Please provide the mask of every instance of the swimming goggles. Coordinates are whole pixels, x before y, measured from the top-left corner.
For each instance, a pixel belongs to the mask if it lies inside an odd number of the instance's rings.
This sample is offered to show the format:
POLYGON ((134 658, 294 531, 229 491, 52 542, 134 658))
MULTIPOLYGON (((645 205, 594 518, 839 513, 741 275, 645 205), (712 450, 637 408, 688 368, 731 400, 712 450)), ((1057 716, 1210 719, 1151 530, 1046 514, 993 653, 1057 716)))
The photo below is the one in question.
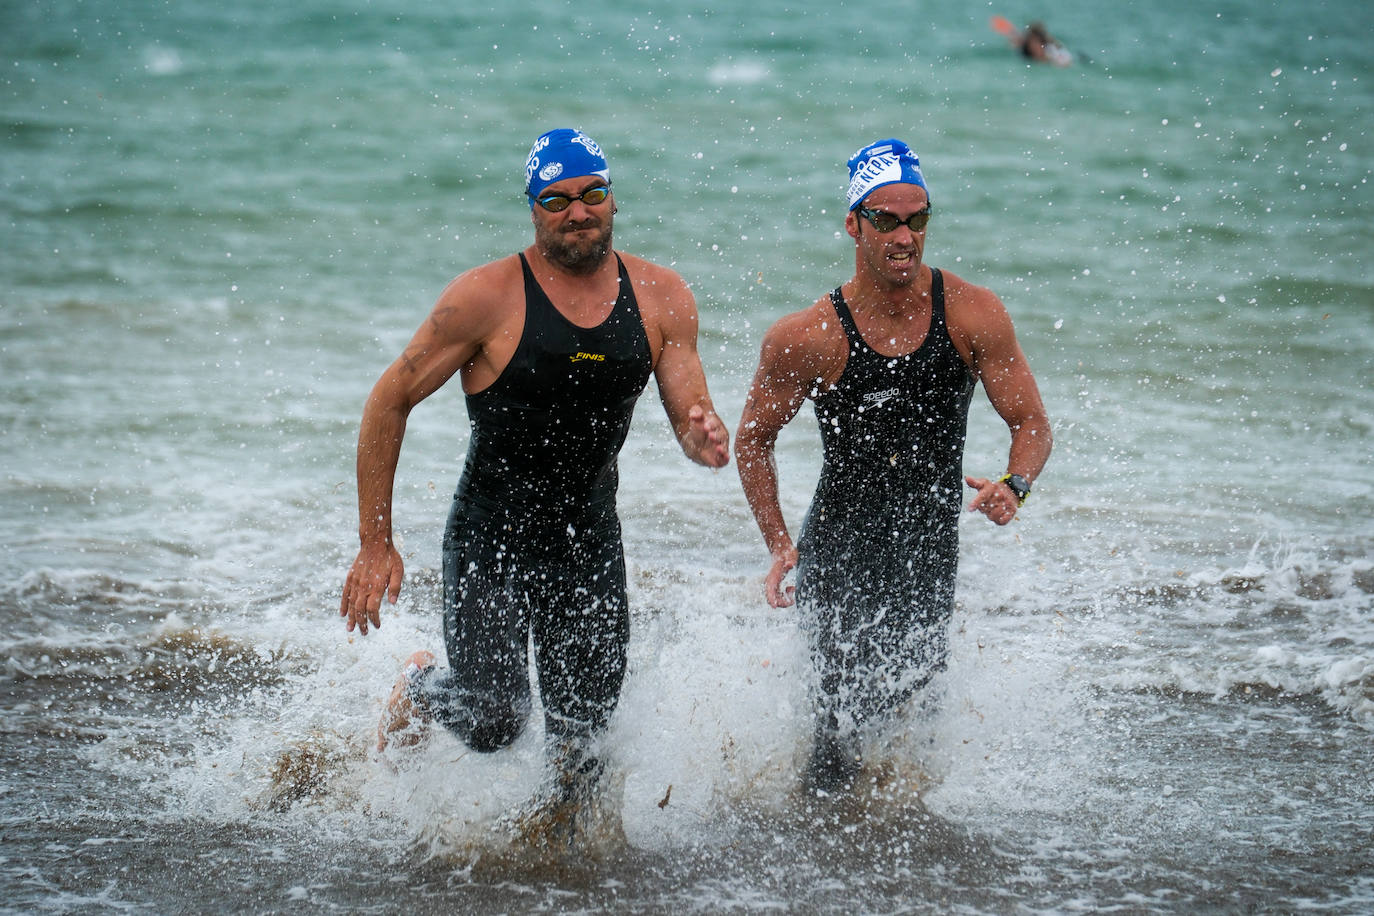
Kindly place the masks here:
POLYGON ((559 194, 535 197, 535 201, 545 210, 551 212, 560 212, 568 208, 575 201, 580 201, 589 206, 595 206, 604 202, 610 193, 610 185, 602 185, 593 187, 576 196, 561 195, 559 194))
POLYGON ((877 231, 884 233, 889 233, 895 231, 899 225, 905 225, 913 232, 920 232, 926 228, 931 214, 931 208, 928 206, 904 220, 889 212, 864 208, 859 208, 858 212, 869 220, 877 231))

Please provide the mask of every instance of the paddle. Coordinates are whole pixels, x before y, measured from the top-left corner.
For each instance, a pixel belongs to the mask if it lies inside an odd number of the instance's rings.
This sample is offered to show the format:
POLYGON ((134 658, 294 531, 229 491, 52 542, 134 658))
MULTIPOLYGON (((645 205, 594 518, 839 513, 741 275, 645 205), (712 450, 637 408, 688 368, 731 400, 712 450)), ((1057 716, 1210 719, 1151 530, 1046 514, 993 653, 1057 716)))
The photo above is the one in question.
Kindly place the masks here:
POLYGON ((1009 20, 1000 15, 993 15, 990 20, 990 26, 996 31, 1010 38, 1020 38, 1020 32, 1009 20))

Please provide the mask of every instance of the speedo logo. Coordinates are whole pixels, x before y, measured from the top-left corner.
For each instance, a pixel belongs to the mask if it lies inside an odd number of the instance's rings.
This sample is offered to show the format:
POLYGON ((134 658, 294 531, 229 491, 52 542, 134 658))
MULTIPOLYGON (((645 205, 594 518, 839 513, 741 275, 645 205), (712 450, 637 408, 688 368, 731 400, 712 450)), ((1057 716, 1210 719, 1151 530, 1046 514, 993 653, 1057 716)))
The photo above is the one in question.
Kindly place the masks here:
POLYGON ((570 357, 571 362, 575 363, 581 361, 605 362, 605 354, 589 353, 580 351, 570 357))
POLYGON ((900 395, 900 389, 895 388, 876 392, 870 392, 863 395, 862 399, 866 406, 876 408, 883 406, 889 400, 900 395))

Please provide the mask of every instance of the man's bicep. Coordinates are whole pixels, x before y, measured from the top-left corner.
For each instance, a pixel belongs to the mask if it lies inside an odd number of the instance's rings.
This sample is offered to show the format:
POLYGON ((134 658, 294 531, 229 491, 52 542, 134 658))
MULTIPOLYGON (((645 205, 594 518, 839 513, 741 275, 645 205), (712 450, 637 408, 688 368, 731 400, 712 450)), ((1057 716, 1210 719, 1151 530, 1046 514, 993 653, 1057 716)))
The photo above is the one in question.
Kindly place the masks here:
POLYGON ((969 287, 973 296, 968 313, 970 320, 967 326, 972 355, 972 367, 981 382, 992 405, 1009 424, 1034 413, 1039 400, 1034 378, 1016 336, 1010 314, 1000 300, 987 289, 969 287))
POLYGON ((444 294, 393 365, 397 380, 410 397, 412 404, 424 399, 444 385, 460 368, 474 359, 481 350, 485 326, 479 310, 466 303, 450 289, 444 294))
POLYGON ((1044 414, 1044 409, 1036 381, 1024 354, 1013 338, 1009 350, 998 355, 995 359, 986 360, 980 373, 989 401, 1008 425, 1015 428, 1044 414))
POLYGON ((811 382, 793 361, 785 358, 789 354, 780 352, 765 342, 758 368, 746 398, 739 430, 739 439, 754 442, 769 442, 797 414, 811 386, 811 382))

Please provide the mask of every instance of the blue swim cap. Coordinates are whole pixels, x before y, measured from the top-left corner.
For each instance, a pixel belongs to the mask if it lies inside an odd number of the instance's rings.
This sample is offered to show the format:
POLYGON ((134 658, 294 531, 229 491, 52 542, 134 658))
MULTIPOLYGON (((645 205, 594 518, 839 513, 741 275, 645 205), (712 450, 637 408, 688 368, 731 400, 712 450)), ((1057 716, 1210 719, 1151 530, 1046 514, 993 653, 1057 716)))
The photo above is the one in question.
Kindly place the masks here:
POLYGON ((531 148, 525 168, 526 179, 525 188, 530 207, 533 208, 535 200, 548 185, 563 179, 595 175, 609 182, 609 167, 598 143, 577 129, 561 128, 546 132, 537 139, 531 148))
POLYGON ((880 187, 896 183, 916 184, 928 191, 918 158, 905 143, 895 139, 887 139, 873 143, 856 152, 848 161, 850 180, 847 192, 848 211, 854 211, 870 193, 880 187))

